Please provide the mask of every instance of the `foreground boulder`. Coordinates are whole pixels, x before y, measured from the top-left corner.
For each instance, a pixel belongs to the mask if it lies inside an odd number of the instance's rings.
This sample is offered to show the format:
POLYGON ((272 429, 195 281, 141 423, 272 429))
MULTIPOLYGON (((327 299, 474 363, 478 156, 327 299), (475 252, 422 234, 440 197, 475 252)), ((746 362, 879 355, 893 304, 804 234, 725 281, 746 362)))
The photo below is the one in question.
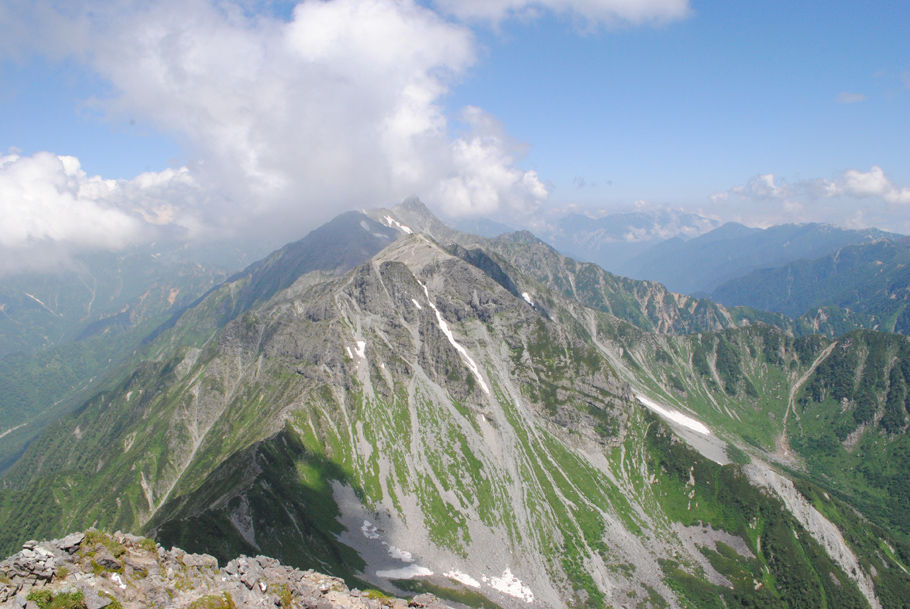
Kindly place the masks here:
POLYGON ((166 550, 150 539, 119 533, 111 535, 93 530, 50 541, 27 541, 18 553, 0 562, 0 609, 44 609, 50 606, 77 609, 185 608, 192 609, 277 608, 290 609, 367 609, 421 607, 429 609, 442 609, 445 605, 431 595, 423 595, 407 600, 388 597, 377 591, 362 592, 348 587, 339 579, 311 571, 302 571, 282 565, 277 560, 264 556, 236 558, 220 569, 216 558, 203 554, 189 554, 177 548, 166 550))

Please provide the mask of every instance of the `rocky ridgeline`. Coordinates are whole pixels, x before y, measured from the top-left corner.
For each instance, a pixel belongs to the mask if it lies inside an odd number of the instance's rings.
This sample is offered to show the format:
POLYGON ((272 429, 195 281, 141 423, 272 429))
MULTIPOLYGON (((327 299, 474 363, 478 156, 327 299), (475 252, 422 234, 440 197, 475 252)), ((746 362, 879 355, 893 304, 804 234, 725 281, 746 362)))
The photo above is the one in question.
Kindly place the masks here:
POLYGON ((339 579, 312 571, 302 571, 282 565, 275 559, 263 556, 236 558, 220 569, 215 557, 204 554, 189 554, 177 548, 166 550, 149 539, 121 533, 111 535, 93 530, 50 541, 27 541, 20 552, 0 563, 0 609, 128 609, 132 608, 191 609, 275 608, 290 609, 404 609, 408 607, 440 609, 446 606, 431 595, 420 595, 408 600, 387 597, 375 591, 368 593, 349 588, 339 579))

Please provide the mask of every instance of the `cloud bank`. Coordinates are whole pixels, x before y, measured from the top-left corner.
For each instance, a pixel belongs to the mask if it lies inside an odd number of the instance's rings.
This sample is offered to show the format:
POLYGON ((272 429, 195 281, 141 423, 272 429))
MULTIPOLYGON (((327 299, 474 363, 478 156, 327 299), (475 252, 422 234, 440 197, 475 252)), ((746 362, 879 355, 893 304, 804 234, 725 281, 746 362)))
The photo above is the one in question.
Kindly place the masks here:
MULTIPOLYGON (((4 218, 0 232, 0 273, 21 269, 37 269, 54 268, 75 252, 87 250, 116 250, 159 234, 155 226, 165 225, 179 226, 184 219, 179 216, 171 200, 190 200, 189 193, 198 196, 198 190, 185 169, 142 174, 131 180, 110 180, 87 175, 76 158, 43 152, 27 157, 11 154, 0 156, 0 217, 4 218)), ((194 227, 187 222, 183 229, 190 230, 194 227)))
POLYGON ((874 226, 903 233, 910 233, 910 221, 907 214, 894 214, 904 206, 910 206, 910 187, 899 187, 890 180, 880 166, 874 166, 868 171, 849 169, 831 179, 812 179, 789 182, 772 174, 759 174, 743 184, 712 195, 713 212, 726 217, 732 216, 743 222, 760 225, 767 225, 785 222, 805 222, 825 218, 827 222, 856 227, 874 226))
MULTIPOLYGON (((465 109, 466 134, 453 134, 441 103, 448 90, 474 64, 476 44, 470 29, 410 0, 303 0, 287 19, 244 12, 244 4, 211 0, 166 0, 158 2, 19 3, 0 16, 0 32, 31 31, 33 40, 54 40, 52 49, 32 49, 58 58, 76 58, 110 83, 114 93, 98 102, 111 116, 143 117, 180 142, 192 160, 181 173, 193 185, 173 194, 169 209, 160 206, 143 220, 158 222, 172 218, 185 227, 223 231, 254 226, 287 239, 297 237, 308 227, 345 209, 394 203, 414 193, 452 215, 491 213, 501 209, 532 209, 547 198, 547 191, 535 172, 517 168, 514 147, 497 123, 475 108, 465 109)), ((65 240, 77 231, 46 231, 46 239, 65 240)), ((20 192, 19 209, 37 196, 20 192)), ((109 221, 122 217, 107 208, 109 221)), ((110 239, 94 242, 113 247, 110 239)), ((38 207, 30 216, 36 223, 38 207)))

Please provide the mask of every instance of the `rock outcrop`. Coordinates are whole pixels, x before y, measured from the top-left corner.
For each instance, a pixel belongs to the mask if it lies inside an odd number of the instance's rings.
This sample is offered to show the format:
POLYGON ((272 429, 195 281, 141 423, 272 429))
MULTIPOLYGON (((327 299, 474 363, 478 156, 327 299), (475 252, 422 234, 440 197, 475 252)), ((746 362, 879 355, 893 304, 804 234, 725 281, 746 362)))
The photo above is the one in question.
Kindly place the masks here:
POLYGON ((92 529, 84 533, 75 533, 60 539, 42 542, 28 541, 18 553, 0 562, 0 609, 43 609, 51 605, 76 609, 184 608, 199 609, 265 608, 300 609, 404 609, 408 607, 440 609, 446 606, 431 595, 420 595, 408 600, 388 597, 375 590, 367 592, 348 588, 342 580, 312 571, 302 571, 282 565, 274 558, 240 556, 221 568, 214 557, 204 554, 189 554, 178 548, 165 549, 150 539, 117 532, 111 535, 92 529))

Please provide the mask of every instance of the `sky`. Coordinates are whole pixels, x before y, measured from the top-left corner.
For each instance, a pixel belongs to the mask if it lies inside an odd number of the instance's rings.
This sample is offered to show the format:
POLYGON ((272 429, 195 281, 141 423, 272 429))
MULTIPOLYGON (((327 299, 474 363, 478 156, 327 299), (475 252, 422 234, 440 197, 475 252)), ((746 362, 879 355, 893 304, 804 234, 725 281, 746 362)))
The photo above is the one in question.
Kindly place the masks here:
POLYGON ((298 238, 321 221, 348 209, 392 205, 413 194, 447 217, 489 216, 513 225, 542 226, 569 209, 594 215, 636 209, 681 209, 752 225, 817 221, 852 227, 870 226, 910 233, 910 2, 769 2, 670 0, 305 0, 299 3, 262 0, 103 1, 6 0, 0 11, 0 272, 33 269, 88 250, 115 250, 167 236, 191 240, 263 235, 279 241, 298 238))

